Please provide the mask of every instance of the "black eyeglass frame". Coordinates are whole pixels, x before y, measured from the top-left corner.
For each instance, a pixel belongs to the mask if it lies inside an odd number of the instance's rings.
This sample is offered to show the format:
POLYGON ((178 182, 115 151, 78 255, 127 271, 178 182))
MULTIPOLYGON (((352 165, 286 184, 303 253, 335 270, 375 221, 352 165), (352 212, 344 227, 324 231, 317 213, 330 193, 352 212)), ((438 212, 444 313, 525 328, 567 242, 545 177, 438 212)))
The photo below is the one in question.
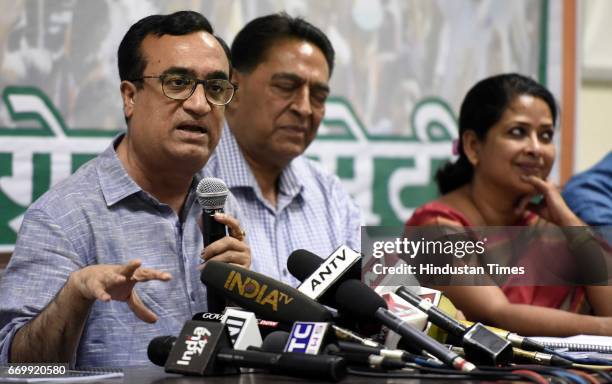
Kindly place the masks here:
POLYGON ((175 74, 164 74, 157 76, 142 76, 141 78, 131 79, 127 81, 136 82, 141 82, 145 79, 159 79, 162 86, 162 91, 165 96, 173 100, 182 101, 189 99, 193 94, 199 84, 203 85, 206 100, 210 103, 217 106, 223 106, 230 103, 238 89, 238 85, 234 84, 226 79, 199 79, 195 77, 175 74), (186 97, 180 98, 168 96, 164 85, 165 81, 169 76, 180 76, 186 79, 192 80, 194 82, 191 90, 186 97), (229 98, 225 103, 220 103, 209 98, 209 94, 206 90, 207 84, 212 81, 221 81, 225 82, 230 86, 224 89, 232 89, 232 93, 229 98))

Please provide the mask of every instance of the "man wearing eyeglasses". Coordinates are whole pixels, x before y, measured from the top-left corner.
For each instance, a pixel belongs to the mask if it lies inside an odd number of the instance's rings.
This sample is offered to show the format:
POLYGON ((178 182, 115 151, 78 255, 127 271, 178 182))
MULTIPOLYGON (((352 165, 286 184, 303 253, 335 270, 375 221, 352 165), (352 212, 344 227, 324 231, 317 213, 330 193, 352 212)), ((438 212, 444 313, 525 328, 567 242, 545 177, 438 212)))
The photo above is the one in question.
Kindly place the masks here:
POLYGON ((239 87, 226 112, 227 124, 218 147, 205 168, 205 173, 216 176, 224 180, 240 204, 240 221, 248 230, 248 240, 252 253, 252 269, 295 286, 299 282, 287 272, 287 258, 295 249, 306 249, 325 258, 338 247, 344 244, 359 251, 361 217, 359 209, 341 185, 338 178, 324 171, 314 162, 304 157, 303 153, 314 139, 325 112, 325 102, 330 92, 329 81, 333 69, 334 51, 330 42, 323 32, 307 21, 281 13, 256 18, 247 24, 235 37, 231 49, 233 69, 232 81, 239 87))
POLYGON ((53 188, 31 206, 25 215, 14 252, 0 285, 0 364, 11 362, 71 362, 78 366, 122 366, 148 364, 146 349, 150 340, 156 336, 177 334, 186 320, 206 309, 206 291, 199 278, 200 257, 250 267, 250 253, 237 220, 227 215, 216 218, 229 226, 230 235, 210 245, 202 252, 202 237, 198 224, 201 209, 194 198, 199 172, 219 141, 225 106, 233 96, 234 88, 229 81, 229 61, 224 47, 205 18, 197 12, 178 12, 167 16, 155 15, 142 19, 130 28, 120 45, 118 55, 123 110, 128 126, 127 133, 116 138, 109 148, 66 180, 53 188))

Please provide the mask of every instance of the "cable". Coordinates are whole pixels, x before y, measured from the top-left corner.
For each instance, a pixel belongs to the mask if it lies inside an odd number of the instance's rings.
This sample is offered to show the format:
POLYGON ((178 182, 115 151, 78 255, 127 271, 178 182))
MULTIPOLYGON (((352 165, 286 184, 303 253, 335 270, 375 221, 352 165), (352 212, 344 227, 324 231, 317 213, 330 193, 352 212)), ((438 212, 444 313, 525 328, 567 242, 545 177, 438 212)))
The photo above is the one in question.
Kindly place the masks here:
POLYGON ((584 378, 589 381, 590 384, 599 384, 599 383, 592 375, 582 371, 571 369, 573 370, 568 370, 571 372, 584 378))
POLYGON ((513 381, 520 380, 525 380, 539 384, 550 384, 547 380, 539 381, 536 377, 543 377, 535 373, 531 372, 533 375, 521 373, 513 374, 509 374, 505 373, 501 374, 477 372, 463 373, 458 373, 454 370, 446 370, 454 373, 450 374, 433 374, 413 373, 399 372, 395 371, 391 372, 387 372, 373 371, 365 369, 361 369, 349 368, 347 373, 360 376, 383 378, 400 378, 421 379, 460 380, 473 379, 496 380, 509 380, 513 381))
POLYGON ((519 370, 511 371, 513 374, 527 376, 525 377, 530 377, 533 381, 539 384, 549 384, 549 381, 539 374, 533 371, 523 369, 519 370))
POLYGON ((557 370, 550 373, 553 375, 559 377, 563 377, 568 379, 577 384, 589 384, 586 380, 578 375, 571 373, 568 371, 557 370))

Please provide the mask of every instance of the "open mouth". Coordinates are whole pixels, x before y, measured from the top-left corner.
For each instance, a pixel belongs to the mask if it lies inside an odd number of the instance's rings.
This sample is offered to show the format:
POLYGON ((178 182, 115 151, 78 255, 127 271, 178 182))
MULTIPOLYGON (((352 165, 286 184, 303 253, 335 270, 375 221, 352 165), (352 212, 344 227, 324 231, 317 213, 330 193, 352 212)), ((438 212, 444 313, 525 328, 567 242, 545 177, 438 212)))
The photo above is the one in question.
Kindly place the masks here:
POLYGON ((179 130, 196 133, 206 134, 208 131, 206 127, 198 125, 188 124, 183 124, 178 127, 179 130))

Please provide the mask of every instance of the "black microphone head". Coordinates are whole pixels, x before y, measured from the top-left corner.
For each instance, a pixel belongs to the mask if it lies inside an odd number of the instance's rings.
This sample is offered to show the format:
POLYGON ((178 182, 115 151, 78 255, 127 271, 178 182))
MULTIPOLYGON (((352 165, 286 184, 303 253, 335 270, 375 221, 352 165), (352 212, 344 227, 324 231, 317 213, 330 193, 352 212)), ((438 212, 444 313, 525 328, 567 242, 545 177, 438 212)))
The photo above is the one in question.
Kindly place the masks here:
POLYGON ((248 310, 253 312, 260 318, 287 323, 292 323, 296 321, 306 321, 325 322, 331 319, 331 313, 323 306, 292 287, 262 274, 237 266, 212 260, 208 260, 205 264, 201 274, 201 281, 210 289, 223 295, 231 301, 248 310))
POLYGON ((263 341, 262 350, 266 352, 276 353, 280 353, 284 352, 285 345, 286 345, 290 335, 289 332, 283 331, 274 331, 267 335, 263 341))
POLYGON ((229 191, 223 180, 217 178, 210 177, 206 178, 203 178, 198 184, 196 191, 198 202, 203 209, 209 210, 222 209, 224 206, 229 191))
POLYGON ((147 350, 147 354, 150 361, 156 365, 160 366, 164 366, 177 337, 173 336, 160 336, 152 339, 149 344, 147 350))
POLYGON ((308 277, 324 262, 324 259, 305 249, 299 249, 292 252, 287 261, 287 267, 289 271, 294 277, 300 281, 304 281, 308 277))
POLYGON ((381 307, 387 308, 385 301, 373 290, 359 280, 353 279, 348 279, 340 284, 336 292, 336 301, 339 311, 347 313, 360 320, 372 321, 376 321, 375 314, 376 310, 381 307))

